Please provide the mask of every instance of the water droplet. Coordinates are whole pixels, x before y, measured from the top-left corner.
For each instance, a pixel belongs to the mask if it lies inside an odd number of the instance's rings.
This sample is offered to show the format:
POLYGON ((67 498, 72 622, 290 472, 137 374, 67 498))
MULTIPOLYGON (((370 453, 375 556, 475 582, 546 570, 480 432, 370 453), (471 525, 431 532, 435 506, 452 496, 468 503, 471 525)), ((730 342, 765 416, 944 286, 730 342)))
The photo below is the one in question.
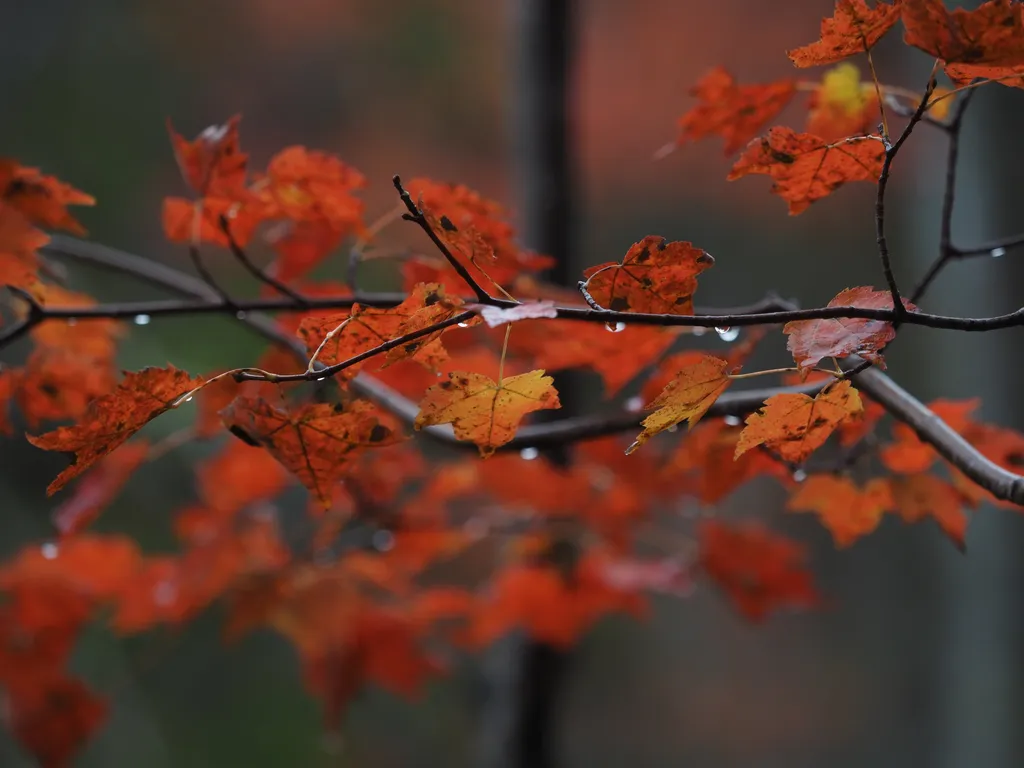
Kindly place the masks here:
POLYGON ((678 426, 679 425, 675 424, 664 430, 670 433, 674 433, 678 431, 678 426))
POLYGON ((702 336, 708 331, 705 327, 696 326, 691 329, 692 335, 697 336, 702 336))
POLYGON ((734 342, 739 336, 740 332, 738 328, 726 327, 716 327, 715 330, 721 339, 726 342, 734 342))
POLYGON ((469 323, 467 322, 460 322, 456 325, 461 328, 465 328, 469 327, 469 323))
POLYGON ((374 532, 372 539, 372 545, 377 551, 386 552, 392 549, 394 545, 394 536, 390 531, 381 529, 374 532))
POLYGON ((181 403, 186 403, 192 401, 194 397, 194 395, 189 395, 189 396, 183 399, 181 403))
POLYGON ((644 401, 640 396, 633 396, 626 401, 625 406, 626 410, 633 412, 637 412, 643 409, 644 401))
POLYGON ((538 458, 540 454, 539 450, 534 447, 526 447, 520 451, 520 457, 525 460, 534 460, 538 458))
POLYGON ((41 547, 41 553, 44 558, 50 560, 55 559, 58 555, 59 552, 57 544, 50 542, 46 542, 41 547))
POLYGON ((245 320, 247 316, 246 312, 241 310, 240 310, 235 315, 236 319, 241 320, 245 320))
POLYGON ((605 324, 606 330, 613 333, 617 333, 622 331, 626 329, 626 324, 620 321, 620 322, 611 323, 611 322, 605 324))
POLYGON ((1003 247, 995 247, 990 252, 990 256, 993 258, 999 258, 1005 256, 1007 250, 1003 247))
POLYGON ((146 314, 139 314, 134 317, 134 324, 141 326, 148 325, 151 321, 150 315, 146 314))
POLYGON ((807 473, 802 469, 796 469, 792 474, 792 478, 794 482, 800 483, 804 482, 807 478, 807 473))
POLYGON ((741 419, 737 416, 733 415, 728 415, 724 417, 724 423, 729 426, 737 426, 741 423, 741 419))

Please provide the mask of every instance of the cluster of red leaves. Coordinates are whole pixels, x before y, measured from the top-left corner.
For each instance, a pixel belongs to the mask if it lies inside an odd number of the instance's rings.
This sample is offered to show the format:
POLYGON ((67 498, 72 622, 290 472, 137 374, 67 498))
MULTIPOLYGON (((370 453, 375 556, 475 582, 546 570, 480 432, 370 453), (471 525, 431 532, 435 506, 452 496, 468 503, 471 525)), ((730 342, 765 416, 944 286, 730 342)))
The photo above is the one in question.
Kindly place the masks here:
MULTIPOLYGON (((102 615, 123 635, 189 621, 217 600, 227 604, 226 639, 266 626, 291 640, 301 661, 305 684, 323 703, 326 726, 337 728, 353 699, 368 684, 411 696, 445 667, 445 649, 476 650, 515 628, 553 645, 569 646, 607 614, 644 615, 646 592, 689 593, 701 578, 716 583, 742 615, 757 622, 779 609, 819 605, 802 546, 751 521, 703 520, 670 541, 681 504, 716 505, 746 483, 772 478, 789 492, 788 511, 816 514, 841 548, 874 530, 887 513, 910 523, 931 518, 957 546, 964 547, 969 509, 992 499, 900 423, 885 443, 881 409, 828 365, 855 355, 878 366, 897 329, 884 319, 823 319, 792 322, 784 327, 798 382, 821 380, 818 394, 776 394, 744 420, 706 415, 737 378, 764 333, 752 333, 724 354, 677 348, 689 332, 680 327, 559 320, 553 303, 585 307, 584 300, 535 279, 552 260, 521 248, 504 208, 463 186, 415 178, 406 187, 447 258, 414 254, 399 270, 409 296, 396 306, 288 313, 277 326, 306 346, 306 367, 269 350, 257 368, 274 372, 332 367, 334 384, 313 397, 302 387, 283 394, 278 377, 240 383, 230 372, 196 377, 168 365, 118 376, 114 364, 120 327, 111 320, 48 321, 31 328, 32 347, 23 363, 0 370, 0 428, 12 402, 30 431, 58 422, 30 443, 74 457, 48 488, 52 494, 77 478, 73 491, 53 512, 55 541, 27 546, 0 569, 0 682, 7 693, 6 721, 19 740, 46 766, 65 766, 105 718, 107 704, 65 669, 84 624, 102 615), (579 368, 594 371, 610 400, 626 393, 649 411, 632 446, 609 437, 578 444, 568 466, 554 465, 534 449, 497 455, 534 412, 561 407, 550 372, 579 368), (174 514, 178 551, 147 555, 125 537, 86 532, 142 464, 192 438, 216 445, 195 470, 194 500, 174 514), (448 426, 487 461, 428 462, 408 431, 448 426), (370 378, 420 405, 410 425, 360 395, 355 377, 370 378), (172 439, 155 445, 137 434, 150 420, 188 403, 194 423, 172 439), (488 290, 530 301, 507 309, 471 303, 452 261, 488 290), (882 473, 864 473, 850 456, 878 441, 882 473), (308 509, 290 510, 281 500, 296 483, 310 492, 308 509), (285 544, 277 522, 297 513, 302 541, 285 544), (833 444, 840 461, 811 466, 833 444), (663 439, 684 421, 689 429, 684 441, 663 439), (650 538, 670 549, 670 555, 650 555, 650 538)), ((859 69, 841 59, 868 51, 902 18, 906 42, 940 59, 955 86, 980 78, 1019 86, 1024 59, 1024 19, 1019 3, 991 0, 974 11, 947 11, 939 0, 839 0, 818 41, 788 53, 798 67, 840 63, 815 83, 791 79, 741 86, 721 67, 710 72, 692 90, 699 104, 680 119, 679 144, 721 134, 729 154, 742 151, 729 176, 768 174, 794 215, 849 181, 876 180, 886 149, 882 137, 868 135, 881 116, 879 100, 920 96, 860 78, 859 69), (801 92, 809 92, 805 133, 778 126, 756 135, 801 92)), ((250 173, 235 117, 189 141, 170 129, 174 156, 194 198, 165 200, 163 226, 172 242, 244 247, 261 228, 276 254, 272 275, 287 284, 304 278, 348 237, 359 247, 380 228, 363 224, 362 174, 328 154, 292 146, 273 156, 263 173, 250 173)), ((36 251, 48 241, 40 226, 83 233, 66 208, 92 199, 32 169, 0 163, 0 282, 23 292, 14 308, 91 306, 94 300, 45 281, 36 251)), ((701 275, 716 262, 691 242, 648 236, 635 243, 620 260, 586 269, 582 286, 589 304, 620 312, 690 315, 701 275)), ((1015 472, 1024 464, 1024 435, 973 419, 979 403, 937 401, 931 410, 987 458, 1015 472)), ((840 292, 828 306, 891 310, 892 293, 859 286, 840 292)), ((306 296, 351 297, 352 285, 303 284, 306 296)), ((932 90, 929 117, 941 121, 950 100, 932 90)))

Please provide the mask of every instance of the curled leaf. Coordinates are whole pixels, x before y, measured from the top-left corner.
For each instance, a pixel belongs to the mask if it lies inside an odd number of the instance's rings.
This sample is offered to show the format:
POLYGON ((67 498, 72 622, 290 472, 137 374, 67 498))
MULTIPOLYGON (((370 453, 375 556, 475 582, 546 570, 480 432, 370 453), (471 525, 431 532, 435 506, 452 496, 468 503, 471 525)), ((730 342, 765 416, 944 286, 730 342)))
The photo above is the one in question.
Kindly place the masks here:
POLYGON ((870 50, 895 24, 900 17, 900 3, 890 4, 878 1, 872 9, 864 0, 837 0, 833 16, 822 20, 820 39, 810 44, 788 51, 787 55, 797 67, 808 67, 833 63, 850 56, 870 50))

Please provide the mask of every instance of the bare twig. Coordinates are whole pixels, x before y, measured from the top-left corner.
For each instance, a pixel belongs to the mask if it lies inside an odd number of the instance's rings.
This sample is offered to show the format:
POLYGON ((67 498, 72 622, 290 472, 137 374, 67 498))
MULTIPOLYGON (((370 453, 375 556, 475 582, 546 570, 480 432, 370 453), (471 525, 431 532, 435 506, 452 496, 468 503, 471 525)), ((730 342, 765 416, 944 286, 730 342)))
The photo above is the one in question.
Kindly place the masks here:
POLYGON ((236 259, 251 275, 261 282, 273 288, 279 293, 288 297, 298 305, 305 307, 307 303, 306 298, 282 282, 271 276, 251 261, 245 251, 236 241, 231 231, 229 219, 223 213, 219 218, 219 224, 227 239, 229 248, 236 259))
POLYGON ((433 230, 423 213, 412 200, 410 194, 403 188, 400 176, 396 175, 393 178, 393 183, 408 211, 404 217, 420 226, 466 284, 475 294, 479 303, 493 303, 493 299, 469 272, 467 268, 454 256, 446 245, 433 230))
POLYGON ((926 112, 928 100, 935 88, 934 69, 918 107, 895 143, 890 144, 888 137, 885 137, 886 149, 878 184, 875 211, 877 245, 887 285, 892 296, 894 315, 893 322, 898 323, 907 314, 892 267, 885 230, 885 197, 891 166, 898 153, 926 112))

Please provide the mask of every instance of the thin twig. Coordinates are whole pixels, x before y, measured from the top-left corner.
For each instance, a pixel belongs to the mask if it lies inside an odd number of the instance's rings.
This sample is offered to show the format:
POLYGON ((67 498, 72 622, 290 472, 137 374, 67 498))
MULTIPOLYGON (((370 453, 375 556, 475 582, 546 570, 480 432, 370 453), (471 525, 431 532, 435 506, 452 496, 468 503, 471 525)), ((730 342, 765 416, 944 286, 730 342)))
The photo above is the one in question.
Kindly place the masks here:
POLYGON ((910 300, 914 304, 920 300, 936 277, 957 255, 951 241, 952 220, 955 198, 958 160, 964 115, 973 95, 978 91, 972 90, 967 92, 959 105, 953 118, 945 128, 948 138, 947 165, 941 216, 939 254, 927 272, 912 292, 910 300))
POLYGON ((206 284, 216 292, 220 298, 223 304, 229 307, 233 306, 233 301, 229 294, 219 284, 206 267, 200 255, 199 247, 194 244, 190 244, 188 250, 190 259, 196 271, 206 284))
POLYGON ((929 98, 935 87, 934 68, 926 90, 916 110, 896 142, 891 144, 886 136, 886 149, 878 183, 875 211, 877 245, 886 281, 892 297, 894 314, 894 322, 898 322, 906 316, 907 311, 903 303, 891 263, 887 240, 885 233, 885 197, 891 166, 899 151, 925 113, 929 98))
POLYGON ((494 301, 488 293, 469 272, 467 268, 459 261, 434 231, 422 212, 412 200, 410 194, 403 188, 400 176, 396 175, 393 178, 393 183, 408 211, 404 217, 420 226, 438 249, 445 257, 461 278, 475 294, 479 303, 489 304, 494 301))
POLYGON ((233 255, 251 275, 261 282, 273 288, 281 294, 290 298, 297 304, 303 307, 307 306, 307 298, 292 289, 284 283, 271 276, 251 261, 242 247, 237 243, 231 231, 229 219, 223 213, 219 218, 219 224, 227 239, 229 248, 233 255))

